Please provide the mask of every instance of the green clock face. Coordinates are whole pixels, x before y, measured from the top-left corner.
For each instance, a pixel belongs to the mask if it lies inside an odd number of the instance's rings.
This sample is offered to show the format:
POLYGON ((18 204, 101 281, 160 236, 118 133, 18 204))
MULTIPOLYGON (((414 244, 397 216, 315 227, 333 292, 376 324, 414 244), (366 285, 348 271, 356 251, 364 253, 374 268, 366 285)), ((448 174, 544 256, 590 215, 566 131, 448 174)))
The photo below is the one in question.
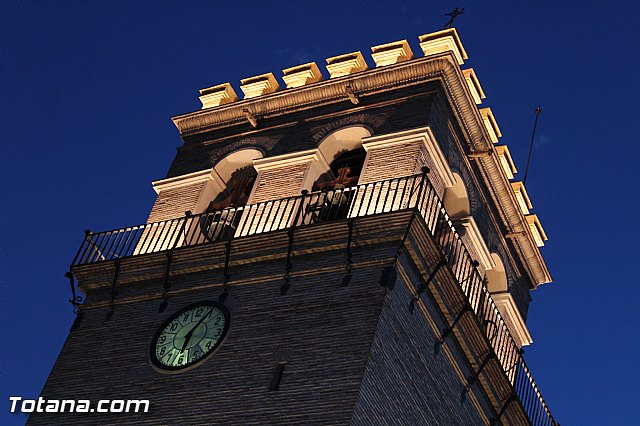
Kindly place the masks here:
POLYGON ((150 357, 154 365, 160 369, 168 371, 182 370, 203 361, 214 352, 216 348, 220 345, 228 330, 230 322, 230 316, 228 310, 221 304, 214 302, 200 302, 185 308, 173 315, 158 331, 152 342, 150 350, 150 357))

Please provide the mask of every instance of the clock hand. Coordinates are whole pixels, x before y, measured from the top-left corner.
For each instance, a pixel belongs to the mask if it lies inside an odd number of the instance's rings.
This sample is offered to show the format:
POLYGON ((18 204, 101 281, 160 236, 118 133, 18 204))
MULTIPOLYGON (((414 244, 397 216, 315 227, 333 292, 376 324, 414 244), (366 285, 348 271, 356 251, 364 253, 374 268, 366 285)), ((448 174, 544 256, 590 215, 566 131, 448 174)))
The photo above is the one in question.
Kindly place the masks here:
POLYGON ((184 351, 197 327, 202 324, 203 321, 211 314, 214 309, 215 308, 211 308, 211 310, 199 320, 197 324, 185 335, 185 340, 182 346, 181 351, 184 351))

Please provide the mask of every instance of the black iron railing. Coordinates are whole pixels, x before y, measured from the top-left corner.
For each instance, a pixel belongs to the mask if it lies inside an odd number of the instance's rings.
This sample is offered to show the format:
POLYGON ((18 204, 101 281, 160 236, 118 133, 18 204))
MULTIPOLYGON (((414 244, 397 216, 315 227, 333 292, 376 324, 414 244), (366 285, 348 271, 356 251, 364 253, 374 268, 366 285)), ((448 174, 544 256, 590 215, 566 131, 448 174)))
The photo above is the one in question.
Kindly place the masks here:
POLYGON ((169 220, 98 233, 87 232, 71 266, 76 266, 221 241, 317 223, 411 209, 418 211, 435 242, 439 245, 444 259, 467 298, 469 308, 476 314, 480 324, 515 393, 533 425, 557 425, 554 420, 504 320, 490 295, 484 279, 446 212, 441 199, 424 174, 362 184, 354 187, 307 194, 218 211, 186 216, 169 220))

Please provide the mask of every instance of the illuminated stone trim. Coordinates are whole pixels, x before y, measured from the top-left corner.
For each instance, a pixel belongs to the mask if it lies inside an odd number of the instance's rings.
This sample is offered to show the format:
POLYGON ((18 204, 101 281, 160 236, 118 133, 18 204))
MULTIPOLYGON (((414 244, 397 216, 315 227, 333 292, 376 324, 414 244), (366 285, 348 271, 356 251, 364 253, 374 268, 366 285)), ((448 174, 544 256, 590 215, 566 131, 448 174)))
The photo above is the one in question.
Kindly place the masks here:
POLYGON ((288 89, 289 88, 294 88, 320 81, 322 80, 322 75, 318 67, 315 62, 308 63, 289 68, 283 70, 283 79, 288 89))
MULTIPOLYGON (((258 174, 257 182, 259 182, 261 177, 260 174, 271 170, 281 170, 285 171, 290 167, 302 164, 309 164, 302 181, 301 186, 293 191, 297 196, 304 189, 311 190, 313 183, 318 179, 321 174, 330 169, 329 164, 318 148, 310 150, 270 157, 254 160, 253 164, 258 174)), ((253 203, 253 192, 249 203, 253 203)), ((256 183, 254 188, 258 186, 256 183)))
POLYGON ((219 182, 224 190, 224 184, 216 172, 212 168, 200 171, 191 173, 175 177, 154 181, 152 183, 154 191, 158 194, 163 190, 178 188, 184 186, 207 181, 219 182))
MULTIPOLYGON (((429 127, 423 127, 415 129, 390 134, 386 134, 368 137, 362 139, 362 146, 368 152, 377 148, 406 144, 411 142, 420 141, 426 149, 427 153, 434 163, 435 172, 441 177, 445 187, 454 186, 455 180, 446 159, 439 146, 433 133, 429 127)), ((365 161, 365 167, 366 169, 368 157, 365 161)))
POLYGON ((202 104, 202 109, 210 108, 222 105, 236 101, 238 97, 231 85, 227 82, 219 85, 199 90, 201 95, 199 98, 202 104))
POLYGON ((461 70, 465 78, 467 85, 476 104, 482 104, 482 99, 486 98, 485 94, 482 88, 473 68, 461 70))
POLYGON ((491 254, 473 217, 471 216, 466 216, 468 217, 453 219, 454 224, 463 227, 465 232, 468 237, 469 241, 473 246, 475 254, 479 257, 477 259, 485 270, 494 268, 495 264, 491 257, 491 254))
POLYGON ((495 150, 498 155, 501 165, 506 174, 508 179, 513 179, 516 172, 517 174, 517 170, 514 163, 508 148, 506 145, 498 145, 500 146, 495 146, 495 150))
POLYGON ((526 219, 529 226, 529 229, 538 247, 544 246, 544 241, 548 240, 547 236, 536 214, 530 214, 525 216, 526 219))
POLYGON ((490 140, 494 143, 498 143, 498 138, 502 137, 501 133, 496 120, 490 108, 488 106, 487 108, 478 109, 483 119, 483 123, 490 137, 490 140))
POLYGON ((371 47, 372 55, 377 67, 393 64, 411 59, 414 57, 413 53, 406 39, 394 42, 371 47))
POLYGON ((280 87, 277 81, 272 73, 267 73, 262 75, 252 77, 241 80, 241 89, 245 95, 245 99, 253 98, 278 91, 280 87))
POLYGON ((493 293, 491 295, 498 309, 505 319, 508 327, 516 340, 516 342, 520 347, 530 345, 533 341, 525 322, 520 313, 511 294, 506 292, 504 293, 493 293))
POLYGON ((425 56, 430 56, 448 51, 452 51, 459 65, 464 64, 464 60, 469 59, 455 28, 451 28, 419 36, 420 46, 423 51, 425 56))
MULTIPOLYGON (((226 184, 216 171, 212 169, 205 170, 153 182, 153 187, 158 196, 148 218, 147 223, 176 218, 188 211, 192 213, 200 213, 204 211, 214 196, 225 189, 226 184)), ((171 248, 171 242, 176 240, 168 240, 162 243, 166 245, 171 248)), ((136 251, 140 250, 143 246, 137 246, 136 251)))
POLYGON ((518 181, 519 182, 512 182, 511 185, 513 189, 515 195, 522 212, 525 216, 529 214, 529 210, 533 208, 532 204, 523 183, 518 181))
POLYGON ((326 67, 330 74, 330 78, 334 78, 355 73, 366 70, 368 67, 361 51, 351 53, 332 57, 326 59, 327 63, 326 67))

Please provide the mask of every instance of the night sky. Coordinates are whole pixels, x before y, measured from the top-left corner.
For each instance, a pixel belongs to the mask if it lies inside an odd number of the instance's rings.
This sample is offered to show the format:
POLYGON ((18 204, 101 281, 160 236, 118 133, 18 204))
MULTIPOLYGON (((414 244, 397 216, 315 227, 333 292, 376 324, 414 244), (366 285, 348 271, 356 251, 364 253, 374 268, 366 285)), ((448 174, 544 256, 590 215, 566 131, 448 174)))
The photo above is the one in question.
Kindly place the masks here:
POLYGON ((2 327, 0 424, 23 424, 27 417, 9 413, 9 394, 36 399, 63 344, 73 319, 68 282, 64 276, 86 229, 99 231, 144 223, 156 196, 149 182, 163 178, 181 141, 169 117, 199 109, 198 89, 229 81, 239 91, 240 79, 272 71, 280 79, 282 69, 315 60, 328 78, 324 58, 360 50, 372 67, 369 47, 406 38, 419 57, 418 36, 442 28, 452 7, 467 7, 455 26, 470 57, 463 67, 474 67, 487 97, 482 106, 491 106, 519 171, 515 178, 522 180, 536 106, 542 109, 526 187, 550 241, 541 249, 555 282, 534 290, 527 323, 535 343, 526 348, 526 359, 556 419, 564 425, 639 424, 638 309, 640 286, 637 276, 638 186, 635 182, 640 156, 638 147, 640 46, 637 25, 640 9, 637 3, 553 2, 288 2, 103 2, 91 1, 37 2, 4 0, 0 5, 1 88, 0 133, 1 143, 0 311, 2 327))

